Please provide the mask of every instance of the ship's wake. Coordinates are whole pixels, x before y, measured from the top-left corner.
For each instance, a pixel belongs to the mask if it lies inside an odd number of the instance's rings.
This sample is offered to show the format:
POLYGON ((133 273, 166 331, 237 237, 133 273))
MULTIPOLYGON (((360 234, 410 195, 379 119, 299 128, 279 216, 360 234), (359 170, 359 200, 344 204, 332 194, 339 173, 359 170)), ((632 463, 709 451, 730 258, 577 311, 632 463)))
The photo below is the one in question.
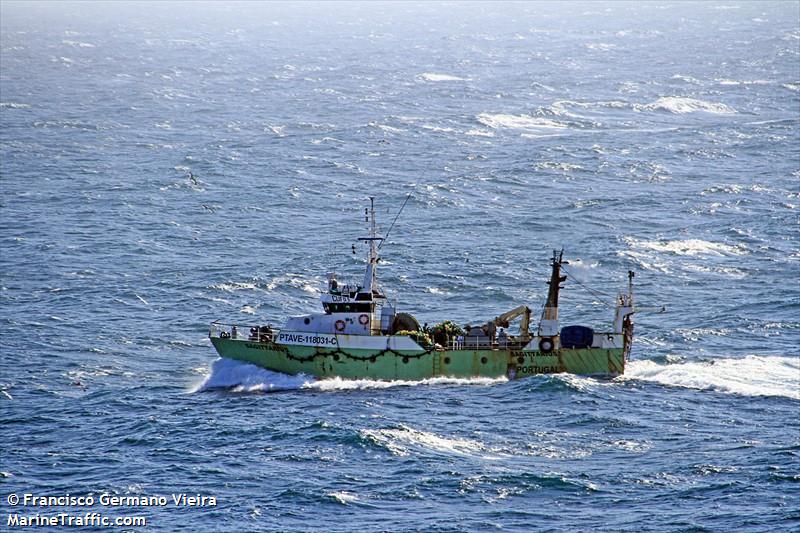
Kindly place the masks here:
POLYGON ((319 379, 305 374, 289 375, 264 369, 258 366, 226 358, 220 358, 214 362, 204 380, 193 388, 191 392, 202 392, 212 390, 227 390, 235 392, 274 392, 305 389, 324 391, 375 389, 409 386, 432 385, 459 385, 486 386, 507 382, 507 378, 458 378, 440 377, 417 381, 382 381, 366 379, 352 379, 336 378, 319 379))
POLYGON ((630 361, 626 367, 625 377, 660 383, 666 385, 708 390, 750 396, 780 396, 800 400, 800 357, 762 356, 750 355, 742 358, 725 358, 703 361, 685 361, 663 364, 648 360, 630 361))
MULTIPOLYGON (((623 380, 632 379, 659 383, 664 385, 750 396, 777 396, 800 400, 800 358, 794 357, 764 356, 751 355, 743 358, 725 358, 702 361, 684 361, 661 363, 650 360, 636 360, 628 362, 623 380)), ((507 378, 460 378, 440 377, 417 381, 388 381, 335 378, 319 379, 305 374, 289 375, 264 369, 258 366, 230 359, 220 358, 215 361, 202 381, 193 388, 191 392, 201 392, 213 390, 225 390, 235 392, 274 392, 298 390, 313 390, 326 392, 431 385, 488 386, 507 382, 507 378)), ((590 380, 596 386, 597 380, 568 375, 561 375, 570 381, 590 380)))

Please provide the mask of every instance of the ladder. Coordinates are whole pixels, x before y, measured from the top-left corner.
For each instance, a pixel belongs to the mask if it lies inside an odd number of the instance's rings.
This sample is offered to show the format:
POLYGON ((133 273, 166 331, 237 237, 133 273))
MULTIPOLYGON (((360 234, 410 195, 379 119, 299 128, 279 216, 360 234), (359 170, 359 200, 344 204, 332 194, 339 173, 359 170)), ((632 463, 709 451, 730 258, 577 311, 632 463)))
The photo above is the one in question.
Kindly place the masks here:
POLYGON ((438 376, 442 371, 442 362, 440 357, 439 352, 434 352, 430 355, 433 357, 433 377, 438 376))

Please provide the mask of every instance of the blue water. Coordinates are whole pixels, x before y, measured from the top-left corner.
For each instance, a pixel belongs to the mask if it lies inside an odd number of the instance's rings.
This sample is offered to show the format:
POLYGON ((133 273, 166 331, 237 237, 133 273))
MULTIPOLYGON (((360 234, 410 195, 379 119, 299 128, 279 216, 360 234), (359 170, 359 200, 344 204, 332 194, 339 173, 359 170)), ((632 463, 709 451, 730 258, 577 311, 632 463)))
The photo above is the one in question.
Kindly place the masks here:
POLYGON ((139 514, 149 522, 135 531, 800 531, 800 246, 800 4, 715 2, 460 4, 140 4, 0 3, 0 328, 0 483, 3 530, 10 512, 55 514, 65 508, 10 507, 7 495, 205 495, 217 498, 216 507, 66 508, 70 513, 139 514), (401 309, 424 321, 480 322, 523 303, 541 308, 551 249, 564 247, 571 275, 562 294, 562 322, 606 327, 612 319, 608 305, 633 268, 639 304, 668 307, 667 314, 637 314, 637 339, 625 376, 611 380, 561 375, 507 381, 435 379, 420 384, 312 379, 278 374, 217 358, 206 336, 210 321, 280 324, 289 315, 315 311, 328 269, 357 281, 363 270, 363 208, 373 194, 384 231, 408 195, 409 201, 382 251, 381 282, 401 309))

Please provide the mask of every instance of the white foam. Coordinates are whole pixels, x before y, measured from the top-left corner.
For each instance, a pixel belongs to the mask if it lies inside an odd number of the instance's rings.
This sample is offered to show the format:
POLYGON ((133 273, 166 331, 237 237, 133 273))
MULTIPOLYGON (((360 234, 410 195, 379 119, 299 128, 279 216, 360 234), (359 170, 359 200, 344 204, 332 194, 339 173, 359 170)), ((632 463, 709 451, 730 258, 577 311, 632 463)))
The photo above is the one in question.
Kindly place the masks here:
POLYGON ((435 82, 448 81, 464 81, 464 78, 456 76, 446 74, 434 73, 423 73, 419 77, 427 81, 435 82))
POLYGON ((360 430, 361 435, 383 446, 396 456, 408 456, 414 448, 418 448, 459 455, 474 455, 488 450, 483 443, 474 440, 443 436, 402 425, 397 429, 360 430))
POLYGON ((367 379, 346 379, 335 377, 333 378, 319 379, 315 381, 304 383, 302 387, 306 389, 315 389, 323 391, 350 390, 377 389, 384 389, 396 387, 443 385, 482 386, 489 386, 509 381, 505 377, 495 378, 465 378, 439 377, 416 381, 400 380, 387 381, 367 379))
POLYGON ((648 249, 660 252, 668 252, 677 255, 691 256, 706 255, 714 255, 718 256, 733 255, 743 255, 748 253, 747 249, 738 245, 730 245, 722 243, 718 243, 697 239, 665 241, 638 241, 634 239, 626 239, 633 248, 648 249))
POLYGON ((476 118, 480 123, 493 129, 499 129, 503 128, 524 130, 529 131, 554 130, 560 130, 568 128, 565 124, 545 118, 535 117, 528 115, 494 114, 486 113, 481 113, 476 118))
POLYGON ((192 388, 192 392, 200 392, 213 389, 231 389, 238 392, 280 391, 306 389, 326 392, 374 389, 385 389, 395 387, 453 385, 464 386, 489 386, 507 382, 507 377, 493 378, 462 378, 440 377, 416 381, 401 380, 387 381, 364 379, 344 379, 339 377, 323 379, 317 379, 306 374, 290 375, 268 370, 252 364, 225 358, 220 358, 213 363, 209 372, 201 383, 192 388))
POLYGON ((561 100, 553 103, 549 109, 557 115, 579 117, 566 110, 571 107, 589 110, 596 109, 626 109, 635 108, 635 105, 628 102, 615 100, 607 101, 585 102, 581 102, 569 100, 561 100))
POLYGON ((191 392, 201 392, 214 389, 231 389, 240 392, 295 390, 301 388, 304 384, 314 379, 302 374, 293 376, 264 369, 255 365, 221 357, 213 363, 209 373, 202 382, 193 388, 191 392))
POLYGON ((653 102, 642 107, 647 110, 665 111, 676 114, 685 114, 697 112, 703 112, 715 114, 736 114, 736 110, 722 103, 714 103, 692 98, 671 96, 660 98, 653 102))
POLYGON ((494 137, 494 133, 490 131, 478 129, 471 129, 467 131, 466 130, 465 135, 471 136, 494 137))
POLYGON ((211 288, 225 291, 226 292, 233 292, 239 290, 255 290, 257 286, 253 283, 249 282, 232 282, 228 283, 223 283, 212 285, 211 288))
POLYGON ((31 108, 30 104, 23 103, 7 102, 0 102, 0 108, 16 109, 20 109, 31 108))
POLYGON ((721 85, 725 86, 754 85, 767 85, 773 83, 768 80, 742 80, 720 79, 715 80, 721 85))
POLYGON ((327 496, 335 500, 339 503, 345 505, 355 502, 359 500, 359 498, 357 494, 345 491, 338 491, 326 493, 327 496))
POLYGON ((74 47, 83 48, 94 48, 97 46, 96 45, 89 43, 70 40, 63 40, 62 43, 63 44, 74 47))
POLYGON ((588 43, 584 45, 587 49, 595 51, 608 51, 616 48, 616 44, 606 43, 588 43))
POLYGON ((707 362, 686 362, 670 364, 661 364, 647 360, 628 362, 624 378, 628 379, 632 378, 674 386, 715 391, 750 396, 781 396, 800 400, 800 357, 761 356, 752 355, 742 358, 725 358, 707 362))
POLYGON ((701 82, 697 79, 691 76, 690 76, 678 74, 672 76, 672 79, 674 79, 693 84, 700 84, 701 82))

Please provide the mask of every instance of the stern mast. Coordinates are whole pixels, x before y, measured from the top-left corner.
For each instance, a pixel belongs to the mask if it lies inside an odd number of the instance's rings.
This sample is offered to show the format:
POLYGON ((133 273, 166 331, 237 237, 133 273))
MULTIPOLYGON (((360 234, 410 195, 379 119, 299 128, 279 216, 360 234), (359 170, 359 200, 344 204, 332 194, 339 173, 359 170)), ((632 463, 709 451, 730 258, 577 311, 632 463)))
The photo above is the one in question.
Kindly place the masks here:
POLYGON ((560 284, 566 280, 566 276, 561 275, 561 266, 563 263, 563 250, 553 252, 551 279, 548 281, 549 287, 547 300, 543 310, 538 333, 540 337, 550 337, 558 335, 558 304, 560 284))

